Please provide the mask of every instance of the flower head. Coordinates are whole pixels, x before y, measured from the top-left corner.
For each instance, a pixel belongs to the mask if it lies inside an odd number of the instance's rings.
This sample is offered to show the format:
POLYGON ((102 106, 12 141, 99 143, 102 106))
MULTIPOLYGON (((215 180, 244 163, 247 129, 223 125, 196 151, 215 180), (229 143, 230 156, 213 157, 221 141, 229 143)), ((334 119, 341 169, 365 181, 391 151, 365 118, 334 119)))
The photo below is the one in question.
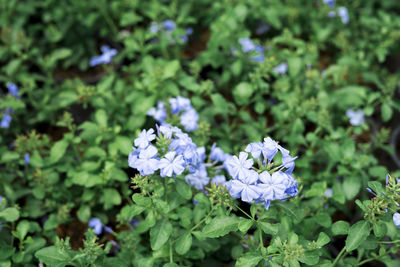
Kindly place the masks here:
POLYGON ((8 90, 10 94, 16 97, 20 97, 18 95, 18 88, 16 84, 12 83, 8 83, 7 86, 8 90))
POLYGON ((12 118, 10 114, 6 112, 3 117, 0 123, 0 127, 3 128, 9 128, 11 120, 12 120, 12 118))
POLYGON ((93 57, 90 60, 89 65, 93 67, 94 66, 102 64, 106 64, 110 63, 113 57, 117 54, 117 50, 115 49, 110 48, 108 45, 102 45, 100 49, 102 53, 101 55, 93 57))
POLYGON ((95 217, 91 219, 90 220, 88 224, 89 228, 95 229, 94 230, 95 234, 98 235, 102 233, 103 225, 100 219, 95 217))
POLYGON ((147 130, 149 131, 144 130, 139 134, 138 138, 134 140, 134 145, 142 149, 147 147, 150 143, 151 141, 155 139, 156 135, 155 137, 154 130, 152 129, 147 130))
POLYGON ((364 114, 362 110, 359 110, 355 111, 351 109, 350 109, 346 111, 347 118, 348 117, 350 120, 350 124, 354 126, 358 126, 364 123, 365 121, 365 119, 364 114))
POLYGON ((242 47, 242 51, 245 53, 251 52, 255 50, 256 48, 256 46, 250 38, 239 38, 238 42, 239 42, 242 47))
POLYGON ((159 161, 156 157, 158 152, 158 150, 153 146, 148 146, 147 148, 140 151, 139 156, 136 160, 135 167, 135 168, 139 170, 142 175, 149 175, 154 173, 159 167, 158 165, 159 161))
POLYGON ((24 160, 25 164, 29 164, 30 158, 30 154, 28 153, 27 152, 24 156, 24 160))
POLYGON ((348 24, 349 22, 349 16, 348 11, 346 7, 339 7, 337 12, 340 17, 343 24, 348 24))
POLYGON ((188 131, 193 131, 197 129, 198 127, 197 122, 199 118, 197 113, 193 108, 189 108, 188 110, 183 113, 180 119, 180 122, 187 132, 188 131))
POLYGON ((162 24, 164 28, 168 31, 172 31, 174 30, 176 26, 174 21, 169 19, 164 21, 163 20, 162 24))
POLYGON ((216 143, 214 143, 211 148, 210 157, 210 159, 216 162, 224 162, 226 160, 227 156, 222 149, 216 146, 216 143))
POLYGON ((179 175, 184 171, 185 167, 185 160, 184 162, 182 155, 177 155, 176 157, 176 152, 172 151, 167 153, 164 158, 162 158, 159 162, 159 168, 161 171, 160 173, 162 177, 171 177, 174 172, 177 175, 179 175))
POLYGON ((227 160, 226 163, 228 170, 229 174, 235 179, 238 179, 243 180, 247 178, 249 170, 253 165, 253 159, 247 159, 249 155, 245 152, 240 152, 239 157, 235 156, 232 157, 227 160))
POLYGON ((287 72, 288 68, 287 63, 285 62, 283 62, 277 66, 273 69, 273 73, 274 72, 277 74, 285 74, 287 72))
POLYGON ((394 223, 396 227, 400 228, 400 214, 396 212, 395 214, 394 212, 393 219, 393 223, 394 223))

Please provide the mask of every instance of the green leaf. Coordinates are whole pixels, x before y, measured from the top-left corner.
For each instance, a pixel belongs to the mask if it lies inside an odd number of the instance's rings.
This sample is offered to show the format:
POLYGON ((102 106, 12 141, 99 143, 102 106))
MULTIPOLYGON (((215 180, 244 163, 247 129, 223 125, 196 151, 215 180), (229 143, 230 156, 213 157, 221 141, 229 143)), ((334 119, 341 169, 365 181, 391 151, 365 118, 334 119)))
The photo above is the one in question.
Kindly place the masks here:
POLYGON ((322 247, 330 242, 330 239, 328 235, 323 232, 320 232, 320 233, 317 240, 317 244, 321 247, 322 247))
POLYGON ((391 107, 387 103, 383 103, 381 107, 381 115, 384 122, 385 120, 385 122, 391 119, 393 112, 391 107))
POLYGON ((157 250, 161 248, 168 240, 171 234, 173 229, 172 225, 168 220, 164 219, 160 221, 150 230, 150 239, 151 247, 153 250, 157 250))
POLYGON ((110 208, 113 206, 121 204, 121 197, 119 193, 116 189, 112 188, 105 188, 107 189, 103 189, 103 195, 104 205, 106 209, 110 208))
POLYGON ((108 116, 107 115, 106 111, 102 109, 100 109, 96 111, 95 116, 95 120, 99 125, 103 127, 107 127, 108 116))
POLYGON ((362 220, 351 226, 348 236, 346 240, 346 251, 349 252, 358 248, 362 242, 364 242, 368 236, 370 232, 370 228, 369 223, 363 220, 362 220))
POLYGON ((332 231, 333 235, 347 235, 350 227, 348 222, 344 221, 336 221, 332 226, 332 231))
POLYGON ((299 74, 303 66, 303 62, 302 62, 301 58, 295 57, 291 58, 289 58, 288 61, 289 74, 293 77, 299 74))
POLYGON ((191 233, 188 232, 180 236, 176 242, 175 247, 176 252, 180 255, 183 255, 188 252, 192 244, 192 237, 191 233))
POLYGON ((50 246, 50 247, 43 248, 36 252, 35 255, 40 261, 48 265, 53 266, 65 266, 69 263, 70 257, 67 251, 63 251, 54 246, 50 246))
POLYGON ((319 260, 319 256, 318 251, 308 251, 304 253, 304 254, 300 259, 299 257, 299 261, 308 265, 312 266, 316 266, 319 260))
POLYGON ((344 178, 343 186, 342 187, 345 195, 348 200, 350 200, 354 198, 358 193, 360 189, 361 185, 361 180, 358 178, 354 177, 344 178))
POLYGON ((11 207, 12 208, 7 208, 2 211, 0 211, 0 217, 2 217, 8 222, 13 222, 19 219, 20 214, 18 210, 18 209, 11 207))
POLYGON ((179 195, 180 195, 187 200, 191 199, 192 197, 192 191, 190 185, 189 185, 185 182, 182 180, 177 179, 177 183, 176 188, 179 195))
POLYGON ((138 193, 134 193, 136 194, 133 194, 132 199, 134 202, 140 206, 146 207, 150 207, 152 203, 150 198, 148 197, 146 197, 138 193))
POLYGON ((10 151, 6 151, 2 153, 1 162, 2 163, 4 163, 17 160, 20 158, 19 154, 15 152, 10 151))
POLYGON ((51 149, 50 154, 50 163, 54 164, 55 163, 59 161, 63 156, 65 153, 68 146, 68 142, 65 140, 63 139, 55 143, 51 149))
POLYGON ((232 231, 236 231, 238 228, 238 224, 240 220, 236 217, 232 217, 225 216, 221 217, 217 217, 211 220, 212 221, 203 228, 203 233, 206 237, 213 238, 223 236, 227 234, 232 231))
POLYGON ((256 266, 263 258, 259 253, 255 252, 248 252, 238 259, 235 266, 238 267, 249 267, 256 266))
POLYGON ((238 225, 238 229, 243 233, 247 232, 253 224, 254 222, 253 220, 242 218, 239 223, 238 225))
POLYGON ((83 222, 85 222, 89 221, 91 214, 91 210, 89 206, 87 205, 82 205, 77 212, 78 219, 83 222))
POLYGON ((381 221, 376 221, 378 222, 373 222, 373 230, 376 237, 382 237, 386 234, 387 230, 386 225, 385 223, 381 221))
POLYGON ((300 211, 297 209, 297 210, 292 206, 287 203, 284 203, 276 202, 275 205, 278 206, 283 209, 284 212, 291 217, 296 222, 300 221, 300 218, 298 214, 296 214, 300 211))
POLYGON ((253 86, 249 83, 245 82, 243 82, 239 84, 234 88, 233 93, 234 98, 237 104, 242 105, 248 104, 250 98, 254 91, 254 90, 253 86))
POLYGON ((23 240, 28 232, 30 227, 30 223, 26 220, 23 220, 19 222, 17 228, 16 228, 18 235, 19 239, 22 240, 23 240))
POLYGON ((276 235, 278 232, 278 225, 269 223, 268 222, 264 222, 258 221, 257 223, 261 228, 263 232, 267 234, 276 235))
POLYGON ((168 62, 164 68, 163 78, 166 79, 173 77, 174 77, 180 68, 180 64, 178 60, 175 60, 168 62))

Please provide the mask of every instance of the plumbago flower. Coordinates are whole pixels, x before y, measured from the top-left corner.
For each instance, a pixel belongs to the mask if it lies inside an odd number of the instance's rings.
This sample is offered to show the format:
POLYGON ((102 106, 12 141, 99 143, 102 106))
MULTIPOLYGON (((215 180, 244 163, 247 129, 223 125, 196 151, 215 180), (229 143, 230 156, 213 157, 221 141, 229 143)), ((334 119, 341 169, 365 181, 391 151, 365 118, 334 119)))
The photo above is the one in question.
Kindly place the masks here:
POLYGON ((185 130, 189 132, 197 130, 199 117, 195 109, 191 106, 191 101, 187 98, 179 96, 169 100, 171 114, 168 117, 167 109, 167 105, 162 102, 158 102, 156 107, 151 108, 147 113, 147 115, 151 116, 158 122, 163 126, 167 124, 166 122, 169 117, 173 118, 173 117, 178 115, 180 123, 184 128, 185 130))
POLYGON ((297 182, 291 175, 295 167, 294 158, 289 155, 289 151, 280 146, 277 142, 268 137, 262 142, 252 143, 247 146, 244 152, 240 152, 239 157, 233 156, 226 160, 224 164, 226 169, 233 179, 227 182, 227 186, 231 194, 235 198, 240 198, 244 201, 250 203, 264 203, 267 210, 273 200, 284 200, 296 196, 298 192, 297 186, 297 182), (278 151, 282 154, 281 160, 282 164, 276 168, 272 169, 274 163, 272 162, 278 151), (257 162, 258 168, 254 167, 254 160, 257 162), (248 158, 250 154, 255 159, 248 158))
POLYGON ((113 48, 111 48, 107 45, 103 45, 100 49, 102 53, 101 55, 97 56, 91 58, 89 64, 91 67, 102 64, 109 64, 114 56, 117 54, 117 50, 113 48))
POLYGON ((358 126, 364 123, 365 121, 365 119, 364 114, 362 110, 359 110, 355 111, 351 109, 350 109, 346 111, 346 115, 350 120, 350 124, 354 126, 358 126))
POLYGON ((241 49, 243 53, 250 53, 255 55, 249 58, 251 61, 264 62, 265 58, 264 57, 264 48, 260 45, 253 44, 255 43, 249 38, 239 38, 238 41, 241 46, 241 49))
MULTIPOLYGON (((176 39, 174 39, 173 33, 176 29, 176 24, 173 20, 169 19, 160 23, 154 22, 156 21, 151 22, 149 29, 149 32, 154 34, 161 33, 169 40, 171 45, 174 45, 176 39)), ((182 41, 180 42, 187 43, 189 36, 193 33, 193 29, 189 27, 185 29, 185 33, 182 35, 176 37, 182 41)))

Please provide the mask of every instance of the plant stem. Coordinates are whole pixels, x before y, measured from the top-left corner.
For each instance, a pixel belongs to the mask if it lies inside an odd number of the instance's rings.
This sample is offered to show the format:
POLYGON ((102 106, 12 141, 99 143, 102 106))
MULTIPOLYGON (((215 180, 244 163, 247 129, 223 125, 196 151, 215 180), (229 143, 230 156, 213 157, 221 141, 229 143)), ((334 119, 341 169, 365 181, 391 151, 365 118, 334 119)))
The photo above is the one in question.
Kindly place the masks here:
POLYGON ((265 247, 264 246, 263 238, 262 236, 262 232, 261 228, 257 225, 259 233, 259 243, 260 241, 259 248, 265 247))
POLYGON ((339 262, 340 258, 343 254, 344 253, 345 253, 346 246, 345 245, 335 259, 331 267, 333 267, 339 262))
POLYGON ((249 214, 242 210, 239 206, 235 205, 236 209, 237 208, 244 214, 252 220, 254 220, 254 218, 249 215, 249 214))
POLYGON ((193 227, 191 228, 190 232, 191 232, 197 228, 205 221, 209 218, 207 217, 210 217, 212 213, 215 209, 215 207, 213 207, 209 212, 206 217, 202 219, 202 220, 193 227))
POLYGON ((170 263, 173 263, 173 257, 172 242, 170 238, 170 252, 169 250, 170 256, 170 263))

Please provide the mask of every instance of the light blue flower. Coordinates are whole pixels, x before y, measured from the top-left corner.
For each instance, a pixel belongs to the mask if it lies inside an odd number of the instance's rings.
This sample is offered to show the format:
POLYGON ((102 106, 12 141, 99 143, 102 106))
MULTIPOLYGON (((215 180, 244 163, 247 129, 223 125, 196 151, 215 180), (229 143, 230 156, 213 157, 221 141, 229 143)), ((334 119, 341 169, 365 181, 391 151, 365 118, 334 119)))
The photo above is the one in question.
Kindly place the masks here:
POLYGON ((158 134, 161 138, 160 134, 162 134, 165 138, 170 139, 172 138, 173 131, 171 126, 167 124, 164 124, 160 126, 157 126, 158 134))
POLYGON ((259 142, 255 142, 257 143, 252 143, 248 144, 245 150, 246 152, 251 153, 252 156, 256 159, 258 159, 260 156, 264 148, 264 147, 263 143, 259 142))
POLYGON ((0 127, 3 128, 9 128, 12 118, 10 114, 6 112, 3 116, 2 120, 0 124, 0 127))
POLYGON ((393 219, 393 223, 394 223, 396 227, 400 228, 400 214, 396 212, 395 214, 394 212, 393 219))
POLYGON ((30 158, 30 154, 28 153, 27 152, 24 156, 24 160, 25 164, 29 164, 30 158))
POLYGON ((239 38, 238 42, 239 42, 242 47, 242 51, 245 53, 248 53, 254 51, 256 48, 256 46, 250 38, 239 38))
POLYGON ((265 138, 264 139, 262 153, 265 159, 269 160, 267 161, 269 162, 274 158, 280 147, 277 142, 272 139, 269 137, 265 138))
POLYGON ((169 19, 164 21, 163 20, 162 24, 164 28, 168 31, 172 31, 174 30, 176 26, 174 21, 169 19))
POLYGON ((199 118, 197 112, 192 108, 190 108, 184 112, 181 116, 180 121, 181 125, 183 126, 186 131, 193 131, 197 129, 198 127, 198 126, 197 122, 199 118))
POLYGON ((265 59, 263 54, 264 52, 264 48, 260 45, 256 45, 255 52, 256 52, 256 56, 250 57, 251 62, 252 61, 263 62, 265 59))
POLYGON ((157 104, 157 108, 154 107, 150 109, 147 113, 147 115, 151 116, 157 121, 161 123, 164 122, 167 116, 167 113, 165 104, 162 102, 158 102, 157 104))
POLYGON ((334 11, 330 11, 328 14, 329 17, 332 18, 336 16, 336 12, 334 11))
POLYGON ((95 217, 91 219, 90 220, 88 224, 88 227, 94 229, 94 231, 96 235, 100 235, 102 233, 103 225, 100 219, 95 217))
POLYGON ((190 185, 194 187, 199 190, 203 190, 206 185, 208 184, 210 179, 209 178, 206 169, 204 165, 200 165, 200 166, 194 173, 190 174, 185 177, 185 181, 190 185))
POLYGON ((159 168, 161 171, 160 173, 162 177, 171 177, 174 172, 176 174, 174 175, 179 175, 184 171, 185 167, 185 160, 184 162, 182 155, 177 155, 176 157, 176 152, 172 151, 167 153, 164 158, 162 158, 159 162, 159 168))
POLYGON ((346 7, 339 7, 337 12, 340 17, 343 24, 348 24, 349 22, 349 16, 348 11, 346 7))
POLYGON ((135 165, 136 169, 138 169, 142 175, 148 175, 152 174, 159 168, 158 166, 159 160, 157 159, 156 158, 158 150, 153 146, 149 146, 145 149, 140 151, 139 156, 136 161, 135 165))
POLYGON ((334 7, 335 5, 335 0, 323 0, 323 2, 331 7, 334 7))
POLYGON ((150 129, 147 131, 144 129, 139 135, 137 139, 134 140, 134 145, 142 149, 146 148, 150 143, 151 141, 155 139, 156 135, 155 137, 154 130, 152 129, 150 129))
POLYGON ((274 72, 277 74, 283 74, 287 73, 288 69, 287 63, 285 62, 283 62, 277 66, 273 69, 273 73, 274 72))
POLYGON ((102 52, 102 54, 98 56, 92 57, 90 60, 89 65, 93 67, 94 66, 101 64, 106 64, 110 63, 113 57, 117 54, 117 50, 116 49, 112 49, 108 46, 107 45, 103 45, 100 49, 102 52))
POLYGON ((216 162, 223 162, 225 161, 227 157, 223 150, 215 145, 217 144, 215 143, 212 144, 210 155, 210 159, 216 162))
POLYGON ((170 99, 171 113, 176 114, 180 112, 181 111, 185 111, 191 108, 191 104, 190 99, 179 96, 176 98, 172 98, 170 99))
POLYGON ((12 83, 8 83, 7 86, 8 90, 10 94, 16 97, 20 97, 18 95, 18 88, 16 84, 12 83))
POLYGON ((287 177, 284 173, 279 171, 275 172, 271 175, 269 172, 265 171, 259 175, 259 179, 262 183, 258 185, 259 191, 263 200, 267 201, 268 200, 272 201, 273 200, 278 200, 283 199, 287 196, 285 192, 287 188, 287 177))
POLYGON ((234 156, 230 158, 226 161, 226 165, 228 169, 229 174, 235 179, 239 179, 243 180, 247 177, 249 170, 253 165, 253 159, 247 159, 249 155, 245 152, 240 152, 239 157, 235 156, 234 156))
POLYGON ((152 22, 151 22, 149 30, 150 33, 156 33, 160 30, 159 27, 158 23, 154 21, 152 22))
POLYGON ((291 174, 293 171, 295 167, 295 162, 294 162, 297 157, 292 157, 288 154, 290 153, 282 153, 282 164, 286 169, 285 173, 291 174))
POLYGON ((364 114, 362 110, 359 110, 355 111, 351 109, 350 109, 346 111, 346 115, 350 120, 350 124, 354 126, 358 126, 364 123, 365 121, 365 119, 364 114))
POLYGON ((326 198, 331 198, 333 195, 333 190, 330 188, 329 188, 325 190, 324 195, 326 198))
POLYGON ((251 184, 244 182, 241 180, 232 180, 230 184, 230 186, 229 191, 232 197, 237 198, 241 198, 243 202, 244 201, 250 203, 254 200, 258 199, 260 196, 259 190, 257 185, 255 184, 251 184))

